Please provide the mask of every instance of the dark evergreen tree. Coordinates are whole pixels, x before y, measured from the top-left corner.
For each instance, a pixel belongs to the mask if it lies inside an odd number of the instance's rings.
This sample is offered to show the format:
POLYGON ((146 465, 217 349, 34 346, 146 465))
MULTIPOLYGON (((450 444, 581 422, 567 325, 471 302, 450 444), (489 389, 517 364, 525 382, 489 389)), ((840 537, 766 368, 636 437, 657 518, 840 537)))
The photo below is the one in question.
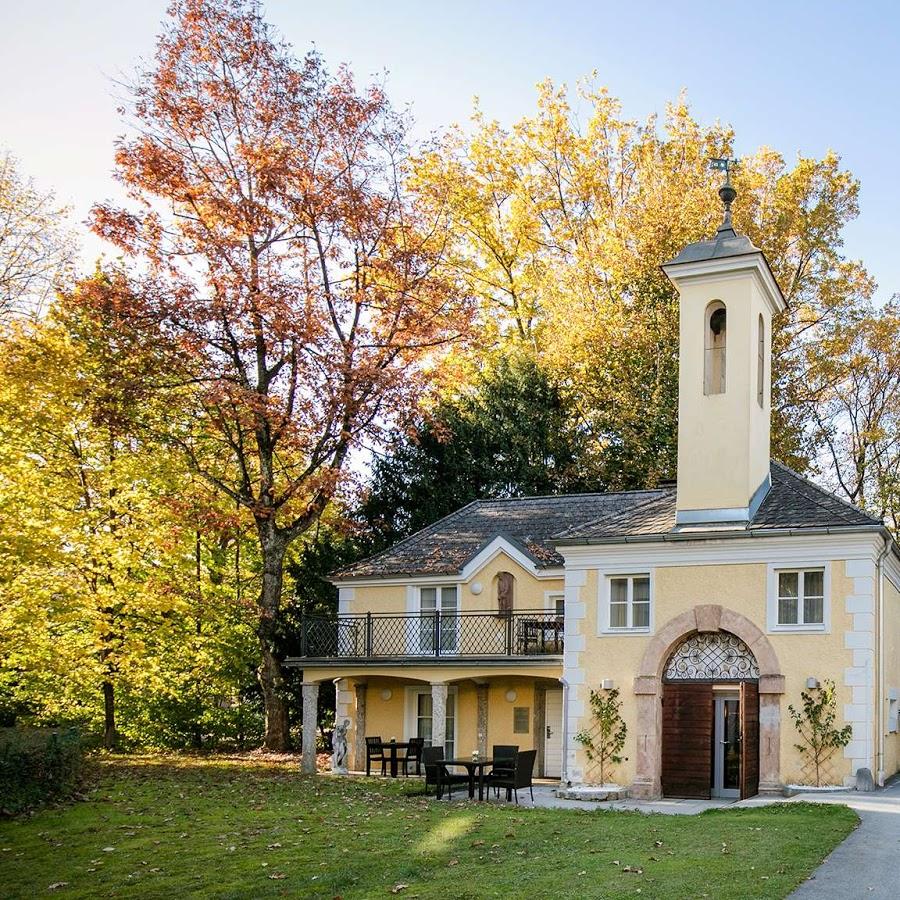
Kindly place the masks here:
POLYGON ((359 510, 360 525, 370 553, 383 548, 473 500, 596 490, 602 490, 590 442, 561 390, 529 354, 505 355, 475 378, 473 385, 457 396, 441 400, 411 435, 400 440, 391 453, 375 461, 371 492, 359 510))

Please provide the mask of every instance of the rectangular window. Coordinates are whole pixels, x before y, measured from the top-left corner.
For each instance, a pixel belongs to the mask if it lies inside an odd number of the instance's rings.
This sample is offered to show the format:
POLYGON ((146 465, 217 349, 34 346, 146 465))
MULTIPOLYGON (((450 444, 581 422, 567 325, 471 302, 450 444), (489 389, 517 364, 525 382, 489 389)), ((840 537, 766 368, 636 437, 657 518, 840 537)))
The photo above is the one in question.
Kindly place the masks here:
POLYGON ((456 585, 437 587, 420 587, 419 592, 420 603, 419 638, 419 653, 433 654, 435 649, 435 631, 440 633, 440 653, 456 653, 458 640, 458 593, 456 585), (440 614, 437 622, 436 613, 440 614))
POLYGON ((528 734, 530 730, 529 726, 530 714, 530 708, 526 707, 514 707, 513 712, 513 732, 516 734, 528 734))
POLYGON ((757 395, 758 405, 764 409, 765 360, 765 326, 763 317, 760 313, 758 320, 758 349, 757 372, 757 395))
POLYGON ((564 594, 553 594, 549 596, 549 606, 558 618, 564 618, 565 604, 565 599, 564 594))
POLYGON ((630 575, 628 576, 614 576, 609 579, 609 629, 614 630, 650 630, 650 575, 630 575))
MULTIPOLYGON (((416 693, 416 717, 415 732, 416 736, 424 738, 426 746, 432 746, 432 728, 433 724, 432 713, 432 696, 429 690, 416 693)), ((455 692, 449 690, 446 700, 445 737, 445 759, 453 758, 455 751, 455 692)))
POLYGON ((824 571, 820 569, 808 569, 806 570, 782 570, 777 573, 777 606, 778 612, 777 625, 824 625, 824 571))

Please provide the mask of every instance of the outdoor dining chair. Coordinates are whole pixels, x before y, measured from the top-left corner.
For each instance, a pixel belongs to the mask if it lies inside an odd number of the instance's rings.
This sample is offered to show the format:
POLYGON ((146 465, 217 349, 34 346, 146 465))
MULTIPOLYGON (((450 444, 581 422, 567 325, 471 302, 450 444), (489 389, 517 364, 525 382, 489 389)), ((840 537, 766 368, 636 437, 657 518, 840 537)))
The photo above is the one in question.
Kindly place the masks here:
POLYGON ((492 786, 505 789, 507 802, 511 799, 512 794, 515 794, 515 801, 518 805, 518 789, 529 788, 532 801, 534 800, 533 793, 532 775, 537 750, 529 750, 517 753, 514 771, 511 777, 499 777, 491 780, 492 786))
POLYGON ((435 787, 437 800, 442 798, 445 786, 448 794, 448 800, 452 799, 452 785, 457 784, 468 784, 469 779, 467 774, 456 774, 449 771, 444 763, 444 749, 439 747, 424 747, 422 754, 422 760, 425 770, 426 786, 426 794, 430 787, 435 787))
POLYGON ((381 763, 381 775, 386 776, 387 758, 384 753, 383 746, 383 742, 381 736, 365 736, 366 748, 366 775, 371 775, 371 765, 372 761, 381 763))
POLYGON ((424 749, 425 739, 420 737, 415 738, 411 738, 409 742, 410 745, 401 761, 403 768, 403 774, 408 776, 410 763, 415 765, 415 774, 420 776, 421 772, 422 754, 424 749))
MULTIPOLYGON (((493 779, 500 778, 511 778, 514 773, 515 762, 518 751, 518 745, 493 745, 491 757, 493 760, 493 765, 491 770, 487 777, 489 782, 493 784, 493 779)), ((497 795, 499 795, 499 789, 497 789, 497 795)))

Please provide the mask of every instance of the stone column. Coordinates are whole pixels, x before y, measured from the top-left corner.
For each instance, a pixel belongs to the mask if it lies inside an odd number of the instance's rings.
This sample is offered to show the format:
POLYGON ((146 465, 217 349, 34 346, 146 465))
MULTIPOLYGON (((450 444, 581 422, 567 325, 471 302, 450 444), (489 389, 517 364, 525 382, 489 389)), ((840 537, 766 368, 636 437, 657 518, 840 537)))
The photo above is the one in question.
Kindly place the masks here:
POLYGON ((780 769, 781 714, 781 696, 784 691, 784 677, 779 675, 763 675, 759 681, 759 728, 760 732, 759 789, 760 794, 780 794, 784 791, 780 769))
POLYGON ((432 702, 432 746, 444 748, 446 741, 446 704, 448 692, 448 687, 446 683, 434 682, 431 684, 432 702))
POLYGON ((303 706, 302 713, 302 748, 301 771, 305 774, 316 774, 316 750, 317 716, 319 685, 314 682, 302 682, 302 691, 303 706))
POLYGON ((489 685, 486 683, 478 683, 476 687, 477 693, 477 734, 478 750, 481 755, 487 757, 488 737, 488 707, 489 685))
POLYGON ((365 741, 366 731, 367 697, 367 683, 362 682, 355 684, 355 715, 353 761, 353 768, 358 771, 365 771, 366 763, 366 745, 365 741))
POLYGON ((635 798, 649 800, 661 798, 661 740, 662 726, 661 722, 660 683, 659 678, 654 676, 637 676, 634 681, 634 692, 636 696, 637 713, 636 720, 636 751, 635 778, 629 789, 629 795, 635 798))

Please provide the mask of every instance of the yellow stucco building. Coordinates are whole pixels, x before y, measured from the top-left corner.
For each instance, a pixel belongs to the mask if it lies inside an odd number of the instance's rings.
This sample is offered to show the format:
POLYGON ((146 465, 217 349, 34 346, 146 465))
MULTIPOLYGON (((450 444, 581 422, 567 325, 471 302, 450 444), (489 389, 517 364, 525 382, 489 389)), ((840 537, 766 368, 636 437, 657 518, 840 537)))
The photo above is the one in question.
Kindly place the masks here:
MULTIPOLYGON (((680 354, 678 482, 654 490, 475 502, 378 555, 337 573, 338 617, 305 621, 303 655, 290 662, 303 667, 305 724, 314 725, 317 684, 335 681, 338 721, 348 720, 352 767, 365 768, 365 736, 402 741, 418 735, 459 757, 503 743, 537 751, 536 773, 574 785, 596 783, 597 773, 575 736, 591 726, 589 692, 618 689, 628 735, 614 778, 634 796, 746 796, 812 780, 787 708, 801 705, 801 691, 834 681, 839 723, 852 727, 851 741, 831 758, 822 777, 828 783, 854 785, 860 770, 869 770, 878 783, 900 769, 900 552, 883 524, 770 459, 771 321, 785 304, 763 254, 730 226, 731 187, 725 186, 726 218, 713 239, 691 245, 663 268, 680 293, 680 354)), ((305 747, 305 766, 314 765, 311 737, 305 747)))

